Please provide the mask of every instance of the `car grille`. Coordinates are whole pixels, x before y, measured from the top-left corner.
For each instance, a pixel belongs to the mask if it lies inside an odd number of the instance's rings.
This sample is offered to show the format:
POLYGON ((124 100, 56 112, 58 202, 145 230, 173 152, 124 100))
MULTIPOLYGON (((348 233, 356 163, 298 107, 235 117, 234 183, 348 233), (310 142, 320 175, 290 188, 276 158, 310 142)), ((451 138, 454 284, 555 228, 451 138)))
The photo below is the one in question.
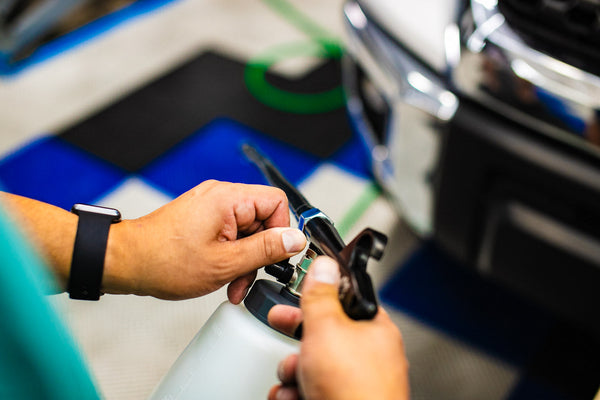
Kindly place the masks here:
POLYGON ((499 0, 498 5, 502 13, 513 29, 517 31, 530 46, 580 68, 596 74, 600 73, 600 0, 499 0))

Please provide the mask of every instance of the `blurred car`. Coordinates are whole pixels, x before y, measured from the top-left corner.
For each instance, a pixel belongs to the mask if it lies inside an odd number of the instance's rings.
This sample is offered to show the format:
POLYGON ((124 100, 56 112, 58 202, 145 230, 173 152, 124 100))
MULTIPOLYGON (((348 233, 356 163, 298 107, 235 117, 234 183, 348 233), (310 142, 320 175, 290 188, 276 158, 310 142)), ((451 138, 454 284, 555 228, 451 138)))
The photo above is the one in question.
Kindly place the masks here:
POLYGON ((600 3, 596 0, 422 0, 418 2, 386 0, 350 0, 343 6, 349 51, 342 68, 350 118, 370 151, 374 174, 413 229, 424 238, 431 238, 452 257, 568 319, 600 332, 600 184, 600 3))

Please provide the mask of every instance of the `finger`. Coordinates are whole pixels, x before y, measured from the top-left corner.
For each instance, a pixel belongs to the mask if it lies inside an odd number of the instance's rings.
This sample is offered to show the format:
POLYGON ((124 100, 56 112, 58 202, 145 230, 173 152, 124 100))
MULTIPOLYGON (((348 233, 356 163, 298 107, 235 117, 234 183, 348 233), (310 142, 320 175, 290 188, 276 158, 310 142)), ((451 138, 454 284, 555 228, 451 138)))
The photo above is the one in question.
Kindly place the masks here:
POLYGON ((244 185, 240 184, 238 187, 241 191, 240 196, 234 205, 234 212, 237 224, 239 230, 244 231, 256 221, 261 221, 266 228, 277 227, 289 227, 290 223, 287 197, 283 191, 277 188, 261 185, 244 185))
POLYGON ((296 380, 296 374, 298 362, 298 354, 291 354, 279 363, 277 373, 279 380, 285 385, 295 385, 297 381, 296 380))
POLYGON ((295 387, 293 387, 278 385, 272 387, 268 395, 268 400, 300 400, 299 390, 295 387))
POLYGON ((340 274, 339 267, 336 261, 328 257, 320 256, 310 266, 307 275, 304 280, 301 302, 301 307, 304 317, 304 332, 308 332, 312 326, 316 326, 321 325, 332 319, 344 317, 345 315, 338 296, 338 290, 340 279, 340 274))
POLYGON ((378 311, 374 319, 370 322, 375 325, 377 325, 382 328, 386 330, 389 334, 395 334, 395 340, 404 348, 404 341, 402 333, 397 325, 392 320, 387 312, 383 307, 379 306, 378 311))
POLYGON ((378 306, 378 311, 373 320, 373 322, 378 323, 393 323, 389 315, 385 309, 381 306, 378 306))
POLYGON ((368 321, 372 326, 373 325, 377 325, 381 327, 393 327, 397 329, 396 325, 392 320, 386 310, 381 306, 379 306, 376 314, 372 320, 368 321))
POLYGON ((276 396, 278 391, 281 387, 281 385, 276 385, 272 387, 271 388, 268 394, 268 400, 276 400, 276 396))
POLYGON ((302 311, 296 307, 284 305, 276 305, 268 312, 268 322, 273 328, 289 336, 294 336, 294 335, 302 321, 302 311))
POLYGON ((225 245, 230 246, 230 258, 235 265, 242 270, 237 269, 237 273, 245 273, 290 257, 298 253, 303 250, 306 244, 306 237, 300 230, 293 228, 271 228, 241 239, 229 242, 225 245))
POLYGON ((258 191, 264 191, 265 193, 255 197, 256 219, 263 221, 266 228, 277 227, 286 227, 290 226, 290 215, 288 205, 288 200, 283 190, 269 186, 257 185, 253 185, 252 188, 258 191))
POLYGON ((256 278, 257 272, 252 270, 251 272, 237 278, 228 285, 227 291, 227 295, 230 302, 234 304, 239 304, 245 297, 250 287, 256 278))

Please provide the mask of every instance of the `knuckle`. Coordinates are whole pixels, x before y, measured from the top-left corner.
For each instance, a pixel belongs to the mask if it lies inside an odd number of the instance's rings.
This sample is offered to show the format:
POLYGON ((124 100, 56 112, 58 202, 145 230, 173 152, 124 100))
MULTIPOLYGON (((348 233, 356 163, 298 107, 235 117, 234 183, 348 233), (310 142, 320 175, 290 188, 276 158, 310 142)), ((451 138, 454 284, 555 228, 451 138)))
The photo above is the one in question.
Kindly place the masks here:
POLYGON ((208 190, 209 190, 219 185, 220 183, 219 181, 212 179, 208 179, 210 180, 203 181, 201 185, 202 186, 208 190))
POLYGON ((287 197, 285 193, 282 189, 278 188, 273 188, 276 196, 283 200, 285 199, 287 202, 287 197))
POLYGON ((277 198, 278 196, 280 201, 287 209, 288 205, 288 200, 287 196, 283 190, 278 188, 276 188, 277 198))
POLYGON ((287 205, 288 200, 287 196, 283 190, 279 188, 269 186, 269 187, 264 188, 265 190, 263 193, 269 197, 270 201, 275 202, 282 203, 287 205))
POLYGON ((396 325, 390 321, 390 323, 383 326, 383 330, 382 335, 384 336, 384 340, 389 343, 396 343, 402 349, 404 345, 404 341, 402 333, 396 325))
POLYGON ((327 314, 337 314, 341 308, 341 304, 338 299, 336 289, 327 285, 312 285, 304 291, 301 300, 301 304, 302 308, 321 311, 327 314))
POLYGON ((263 253, 266 258, 270 260, 274 258, 273 257, 277 256, 279 251, 278 246, 275 239, 273 235, 265 234, 264 233, 262 243, 263 249, 263 253))
POLYGON ((217 187, 218 187, 221 182, 211 179, 209 180, 203 181, 203 182, 196 186, 191 190, 195 195, 201 195, 205 196, 210 193, 213 193, 217 187))

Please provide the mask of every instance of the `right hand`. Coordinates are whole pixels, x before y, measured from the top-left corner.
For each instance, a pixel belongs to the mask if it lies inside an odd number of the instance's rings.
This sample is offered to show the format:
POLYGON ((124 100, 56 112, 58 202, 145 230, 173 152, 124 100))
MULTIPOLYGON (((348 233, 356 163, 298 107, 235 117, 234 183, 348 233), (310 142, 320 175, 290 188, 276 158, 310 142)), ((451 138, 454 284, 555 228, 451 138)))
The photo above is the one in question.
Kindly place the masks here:
POLYGON ((303 398, 307 400, 366 399, 409 399, 408 363, 405 357, 401 333, 381 307, 373 321, 353 321, 345 314, 338 298, 339 268, 333 258, 319 257, 312 264, 305 280, 301 302, 301 310, 287 306, 276 306, 269 312, 269 321, 273 327, 287 333, 292 333, 303 319, 303 336, 299 354, 290 355, 279 364, 278 373, 281 384, 274 386, 269 393, 269 400, 289 400, 303 398))

